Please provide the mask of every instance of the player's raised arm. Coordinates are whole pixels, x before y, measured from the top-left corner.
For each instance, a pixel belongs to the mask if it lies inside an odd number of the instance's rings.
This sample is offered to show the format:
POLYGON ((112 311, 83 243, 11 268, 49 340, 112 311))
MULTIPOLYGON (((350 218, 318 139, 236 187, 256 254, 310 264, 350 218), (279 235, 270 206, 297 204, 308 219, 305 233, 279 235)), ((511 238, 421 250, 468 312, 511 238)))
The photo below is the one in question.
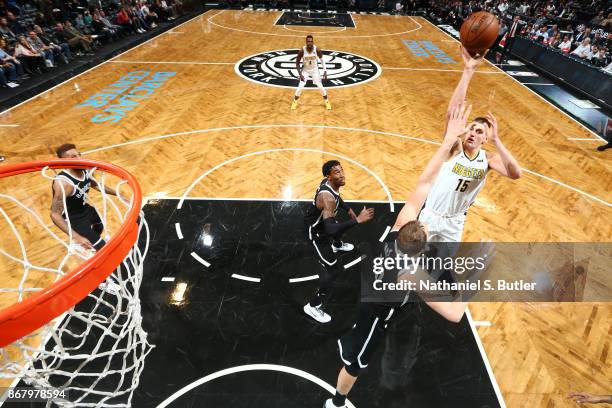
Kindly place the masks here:
POLYGON ((467 130, 466 126, 468 118, 471 112, 471 105, 466 107, 465 103, 462 103, 454 109, 449 118, 445 135, 442 144, 434 154, 419 177, 415 189, 408 198, 404 206, 398 215, 393 230, 397 230, 410 221, 417 219, 418 214, 424 204, 432 184, 435 180, 442 165, 447 158, 460 136, 464 134, 467 130))
POLYGON ((461 78, 454 91, 449 103, 447 110, 446 121, 448 122, 454 109, 458 107, 465 102, 469 85, 474 74, 478 66, 484 59, 486 52, 481 56, 473 58, 465 48, 461 45, 461 53, 464 64, 464 69, 461 78))
POLYGON ((491 123, 491 132, 490 139, 497 149, 497 153, 490 154, 487 158, 488 163, 490 168, 507 177, 513 179, 517 179, 521 177, 522 171, 518 162, 502 142, 498 134, 498 129, 497 120, 490 111, 487 116, 487 120, 491 123))

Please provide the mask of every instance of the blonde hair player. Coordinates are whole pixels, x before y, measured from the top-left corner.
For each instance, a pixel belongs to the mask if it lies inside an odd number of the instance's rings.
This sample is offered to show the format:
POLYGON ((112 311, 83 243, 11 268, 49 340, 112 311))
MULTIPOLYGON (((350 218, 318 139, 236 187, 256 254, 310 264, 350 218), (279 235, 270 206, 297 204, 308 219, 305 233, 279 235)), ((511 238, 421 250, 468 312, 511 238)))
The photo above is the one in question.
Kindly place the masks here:
MULTIPOLYGON (((460 242, 468 209, 475 201, 478 194, 484 186, 487 173, 491 169, 511 179, 521 178, 521 170, 517 161, 502 142, 498 134, 497 119, 489 112, 486 117, 477 117, 469 124, 467 133, 456 143, 448 154, 436 179, 429 192, 424 207, 417 218, 429 226, 429 242, 460 242), (489 141, 494 145, 497 152, 484 151, 481 147, 489 141)), ((471 57, 467 51, 462 47, 461 51, 464 62, 463 74, 453 94, 448 107, 446 127, 452 112, 464 102, 469 84, 473 75, 484 56, 471 57)))
POLYGON ((306 45, 298 53, 296 59, 296 68, 298 72, 300 81, 290 108, 294 111, 298 105, 298 100, 308 79, 311 79, 313 83, 317 86, 325 102, 325 106, 328 111, 332 109, 325 87, 323 87, 318 66, 321 61, 323 72, 323 79, 327 81, 327 72, 325 62, 322 51, 314 45, 314 40, 312 35, 306 36, 306 45), (303 59, 303 65, 299 64, 303 59))

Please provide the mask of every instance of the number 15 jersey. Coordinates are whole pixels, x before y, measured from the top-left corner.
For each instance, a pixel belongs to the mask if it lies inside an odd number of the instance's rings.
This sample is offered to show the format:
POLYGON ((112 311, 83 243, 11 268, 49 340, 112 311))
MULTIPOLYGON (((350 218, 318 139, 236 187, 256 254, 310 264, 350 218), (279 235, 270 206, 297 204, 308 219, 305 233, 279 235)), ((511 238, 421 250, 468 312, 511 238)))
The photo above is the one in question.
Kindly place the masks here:
POLYGON ((472 205, 481 189, 483 188, 488 170, 488 163, 485 151, 481 149, 474 159, 469 159, 466 154, 462 151, 443 164, 436 179, 433 184, 426 199, 425 208, 439 215, 446 216, 453 216, 467 213, 468 208, 472 205))

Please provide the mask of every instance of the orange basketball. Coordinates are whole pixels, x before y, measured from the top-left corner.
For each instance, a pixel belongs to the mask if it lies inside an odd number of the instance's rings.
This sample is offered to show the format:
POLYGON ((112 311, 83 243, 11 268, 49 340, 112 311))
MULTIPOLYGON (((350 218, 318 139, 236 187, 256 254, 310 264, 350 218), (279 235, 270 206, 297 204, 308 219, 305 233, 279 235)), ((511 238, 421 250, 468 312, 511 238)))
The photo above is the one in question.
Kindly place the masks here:
POLYGON ((499 30, 499 22, 496 16, 488 12, 480 11, 470 15, 463 23, 460 30, 460 36, 461 42, 466 49, 473 55, 477 54, 481 55, 494 44, 497 38, 499 30))

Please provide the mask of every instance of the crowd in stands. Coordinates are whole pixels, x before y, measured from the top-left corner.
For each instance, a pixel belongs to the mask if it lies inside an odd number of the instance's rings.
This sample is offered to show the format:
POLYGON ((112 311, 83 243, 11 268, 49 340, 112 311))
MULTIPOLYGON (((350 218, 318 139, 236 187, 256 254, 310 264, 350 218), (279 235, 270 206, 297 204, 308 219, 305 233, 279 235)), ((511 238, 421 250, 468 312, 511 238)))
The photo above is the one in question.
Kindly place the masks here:
POLYGON ((481 10, 489 11, 500 17, 501 24, 498 39, 505 48, 504 55, 512 45, 512 36, 522 36, 557 50, 567 55, 608 71, 612 70, 612 7, 610 2, 605 0, 589 0, 585 1, 563 0, 530 1, 486 0, 471 1, 430 0, 428 7, 431 14, 442 21, 459 29, 464 19, 472 13, 481 10))
POLYGON ((92 55, 102 46, 128 36, 141 34, 156 27, 159 23, 175 19, 183 13, 181 0, 66 0, 34 0, 30 1, 8 0, 0 0, 0 86, 13 88, 32 76, 39 75, 52 69, 59 64, 68 64, 75 58, 92 55))

